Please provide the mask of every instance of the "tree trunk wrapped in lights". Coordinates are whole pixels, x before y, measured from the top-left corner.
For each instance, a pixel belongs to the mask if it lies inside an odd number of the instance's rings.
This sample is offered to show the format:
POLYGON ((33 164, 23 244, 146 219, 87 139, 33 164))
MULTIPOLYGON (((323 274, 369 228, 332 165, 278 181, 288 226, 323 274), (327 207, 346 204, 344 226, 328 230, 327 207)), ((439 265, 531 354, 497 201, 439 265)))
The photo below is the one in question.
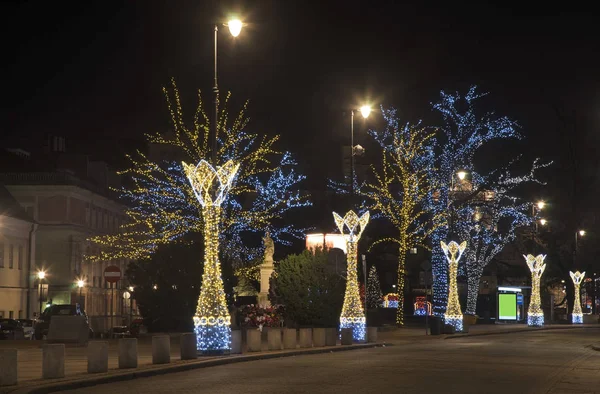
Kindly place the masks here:
POLYGON ((530 254, 524 257, 532 274, 532 289, 531 298, 528 310, 528 319, 527 317, 528 326, 544 326, 544 314, 541 307, 540 286, 540 279, 545 269, 546 265, 544 262, 546 255, 542 255, 534 256, 530 254))
POLYGON ((211 353, 228 351, 231 347, 231 336, 230 317, 227 307, 218 255, 219 251, 219 225, 221 217, 221 204, 225 199, 239 168, 239 164, 229 161, 222 166, 215 169, 206 160, 201 160, 196 167, 182 162, 184 170, 196 197, 202 206, 202 216, 204 220, 204 231, 205 257, 201 288, 196 314, 193 318, 197 337, 197 349, 204 353, 211 353))
POLYGON ((369 220, 369 212, 364 213, 360 218, 354 211, 349 211, 343 218, 336 213, 333 213, 334 219, 339 230, 345 236, 347 244, 347 272, 346 287, 344 301, 340 318, 340 328, 353 328, 353 339, 356 341, 365 341, 366 321, 365 314, 363 309, 358 285, 357 268, 357 262, 358 256, 357 245, 361 235, 369 220), (349 233, 344 234, 344 227, 348 227, 349 233))
POLYGON ((570 275, 572 279, 574 286, 574 296, 575 294, 574 305, 572 315, 572 324, 583 324, 583 315, 581 307, 580 290, 580 286, 582 281, 585 276, 585 272, 581 273, 578 270, 574 273, 570 271, 570 275))
POLYGON ((441 240, 441 247, 449 264, 448 275, 449 279, 448 302, 445 317, 445 322, 453 326, 457 332, 463 331, 463 317, 458 295, 457 280, 458 263, 467 245, 466 241, 463 241, 460 245, 454 241, 452 241, 447 245, 441 240))

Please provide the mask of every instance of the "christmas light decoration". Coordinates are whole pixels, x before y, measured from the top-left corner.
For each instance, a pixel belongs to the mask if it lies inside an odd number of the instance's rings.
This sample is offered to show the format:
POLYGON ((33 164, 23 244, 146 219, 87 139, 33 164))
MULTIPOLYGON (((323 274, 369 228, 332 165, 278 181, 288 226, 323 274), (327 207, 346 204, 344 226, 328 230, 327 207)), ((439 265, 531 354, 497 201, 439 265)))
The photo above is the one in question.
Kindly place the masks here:
MULTIPOLYGON (((94 253, 85 257, 92 261, 106 261, 114 259, 129 259, 138 260, 147 258, 161 245, 180 239, 189 232, 203 233, 205 221, 202 217, 202 207, 184 172, 181 162, 198 163, 207 157, 208 150, 209 118, 203 109, 202 97, 198 94, 199 105, 189 122, 184 116, 179 91, 172 80, 172 89, 163 89, 171 119, 171 132, 146 136, 154 151, 165 153, 156 157, 139 152, 129 157, 130 168, 120 173, 130 181, 128 185, 119 190, 127 208, 126 213, 127 218, 117 233, 90 238, 98 247, 94 253)), ((298 185, 305 177, 296 172, 297 164, 289 152, 280 152, 274 149, 279 136, 271 138, 247 132, 246 104, 236 116, 230 116, 227 111, 228 95, 221 106, 217 127, 217 162, 211 164, 221 169, 229 160, 240 165, 235 182, 229 189, 227 198, 221 198, 220 229, 221 257, 241 266, 262 254, 262 244, 247 245, 242 239, 245 234, 263 234, 268 231, 275 242, 288 246, 294 238, 303 238, 306 230, 287 223, 286 216, 291 210, 311 205, 308 194, 298 191, 298 185)))
POLYGON ((574 273, 570 271, 569 273, 572 279, 574 286, 574 294, 575 296, 574 301, 574 305, 572 315, 572 324, 583 324, 583 315, 581 305, 580 286, 582 281, 585 276, 585 272, 581 273, 578 270, 574 273))
POLYGON ((395 243, 398 247, 397 292, 399 297, 395 323, 399 326, 404 325, 404 300, 406 268, 406 257, 409 250, 418 246, 427 247, 426 241, 429 236, 441 222, 436 215, 431 215, 425 210, 427 197, 437 186, 429 182, 429 173, 433 171, 434 145, 434 133, 417 125, 399 125, 396 110, 382 110, 388 128, 382 133, 370 132, 382 148, 383 163, 379 171, 373 167, 374 182, 363 185, 358 192, 367 199, 366 207, 381 217, 386 218, 397 230, 395 237, 387 237, 374 242, 371 247, 386 242, 395 243))
POLYGON ((379 278, 375 266, 372 266, 369 271, 367 285, 367 295, 366 293, 367 301, 367 308, 376 308, 381 306, 382 302, 382 293, 379 278))
POLYGON ((340 328, 353 328, 353 339, 356 341, 364 341, 366 332, 366 320, 362 304, 358 285, 357 266, 358 254, 357 245, 361 235, 369 221, 369 212, 367 211, 360 217, 353 211, 348 211, 343 218, 333 211, 333 214, 336 225, 340 231, 345 236, 347 244, 347 264, 346 287, 344 301, 340 318, 340 328), (343 229, 347 228, 349 232, 347 235, 343 229))
POLYGON ((544 326, 544 314, 541 307, 540 286, 540 279, 546 267, 544 261, 547 255, 542 255, 534 256, 530 254, 526 256, 523 256, 532 274, 532 289, 530 302, 528 310, 528 326, 544 326))
POLYGON ((214 168, 208 162, 201 160, 197 166, 189 165, 183 162, 184 171, 202 208, 202 216, 204 220, 204 243, 205 257, 201 288, 196 314, 193 318, 197 340, 197 350, 207 353, 230 350, 231 346, 231 337, 230 316, 228 312, 218 256, 219 248, 219 225, 221 213, 221 205, 225 199, 232 185, 240 165, 230 160, 221 167, 214 168))
POLYGON ((441 241, 441 247, 445 255, 449 265, 448 274, 449 278, 448 301, 447 309, 444 317, 446 324, 449 324, 453 326, 457 332, 461 332, 463 329, 463 317, 459 300, 457 283, 458 263, 467 245, 466 241, 463 241, 460 245, 454 241, 452 241, 448 244, 441 241))
POLYGON ((389 293, 384 296, 384 307, 387 308, 398 308, 399 296, 398 294, 394 293, 389 293))
POLYGON ((416 299, 414 305, 414 313, 416 316, 420 316, 431 315, 432 313, 432 306, 430 302, 426 301, 426 297, 422 296, 416 297, 416 299))

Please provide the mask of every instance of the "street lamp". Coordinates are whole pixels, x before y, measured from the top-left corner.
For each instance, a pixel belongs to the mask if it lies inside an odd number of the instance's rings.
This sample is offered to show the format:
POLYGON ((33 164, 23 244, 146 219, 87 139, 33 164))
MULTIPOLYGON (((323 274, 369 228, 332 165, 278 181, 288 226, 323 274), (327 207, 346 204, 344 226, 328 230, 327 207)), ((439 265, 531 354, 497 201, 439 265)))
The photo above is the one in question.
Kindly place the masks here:
POLYGON ((545 226, 547 222, 547 220, 542 218, 543 219, 539 219, 541 220, 539 221, 542 226, 545 226))
POLYGON ((43 291, 42 282, 44 280, 46 275, 45 271, 41 270, 37 272, 37 276, 39 281, 39 291, 40 314, 41 316, 43 306, 43 302, 42 291, 43 291))
MULTIPOLYGON (((210 146, 212 164, 217 165, 217 133, 218 111, 218 99, 219 91, 218 86, 217 65, 218 53, 217 49, 218 35, 218 25, 215 23, 214 30, 214 84, 213 88, 214 98, 214 117, 211 125, 210 146)), ((228 27, 230 32, 233 37, 236 37, 240 34, 243 24, 239 19, 232 19, 224 25, 228 27)))
MULTIPOLYGON (((351 112, 351 181, 351 195, 353 196, 355 192, 354 188, 355 170, 354 155, 355 157, 354 146, 354 114, 355 110, 353 109, 351 112)), ((370 115, 371 111, 371 106, 367 105, 364 105, 359 108, 359 110, 364 119, 365 119, 370 115)))
POLYGON ((578 230, 575 234, 575 248, 574 253, 576 256, 578 245, 578 238, 585 236, 586 232, 585 230, 578 230))
POLYGON ((464 180, 466 178, 467 172, 465 171, 459 171, 458 170, 457 175, 460 180, 464 180))
MULTIPOLYGON (((79 300, 80 306, 83 305, 82 298, 82 289, 85 285, 85 284, 84 280, 80 279, 77 281, 77 285, 79 289, 79 300)), ((85 306, 83 309, 85 310, 85 306)))

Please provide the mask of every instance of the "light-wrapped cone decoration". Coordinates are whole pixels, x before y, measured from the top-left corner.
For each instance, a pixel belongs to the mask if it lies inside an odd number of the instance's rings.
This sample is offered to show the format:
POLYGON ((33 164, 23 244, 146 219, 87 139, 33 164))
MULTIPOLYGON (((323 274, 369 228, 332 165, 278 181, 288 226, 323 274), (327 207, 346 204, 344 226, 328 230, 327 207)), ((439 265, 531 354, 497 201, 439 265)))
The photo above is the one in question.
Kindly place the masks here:
POLYGON ((528 314, 527 321, 529 326, 539 327, 544 325, 544 314, 541 307, 540 288, 540 279, 546 267, 544 263, 545 255, 534 256, 530 254, 524 257, 532 274, 532 289, 530 302, 528 310, 528 314))
POLYGON ((458 293, 457 283, 458 263, 467 245, 466 241, 463 241, 460 245, 454 241, 451 241, 448 245, 441 241, 441 247, 446 257, 449 264, 448 277, 449 275, 448 302, 446 312, 444 316, 445 323, 453 326, 457 332, 461 332, 463 329, 463 317, 459 300, 458 293))
POLYGON ((570 271, 570 275, 572 279, 574 286, 574 305, 572 315, 572 324, 583 324, 583 315, 581 307, 580 286, 582 281, 585 276, 585 272, 581 273, 578 270, 574 273, 570 271))
POLYGON ((365 212, 360 218, 354 211, 350 211, 343 217, 334 212, 333 214, 335 222, 340 231, 345 236, 347 247, 347 277, 345 294, 342 312, 340 318, 340 328, 353 328, 353 339, 356 341, 364 341, 366 334, 366 320, 360 297, 357 273, 357 263, 358 257, 357 244, 363 231, 368 223, 369 219, 369 212, 365 212), (347 227, 348 233, 344 232, 347 227))
POLYGON ((189 180, 195 194, 202 207, 202 215, 204 222, 204 243, 205 257, 201 288, 196 314, 193 318, 197 337, 197 349, 206 354, 219 353, 229 351, 231 347, 231 320, 228 312, 218 256, 219 246, 219 227, 221 212, 221 205, 225 200, 240 166, 230 161, 220 167, 214 168, 208 162, 201 160, 196 167, 182 162, 185 174, 189 180))

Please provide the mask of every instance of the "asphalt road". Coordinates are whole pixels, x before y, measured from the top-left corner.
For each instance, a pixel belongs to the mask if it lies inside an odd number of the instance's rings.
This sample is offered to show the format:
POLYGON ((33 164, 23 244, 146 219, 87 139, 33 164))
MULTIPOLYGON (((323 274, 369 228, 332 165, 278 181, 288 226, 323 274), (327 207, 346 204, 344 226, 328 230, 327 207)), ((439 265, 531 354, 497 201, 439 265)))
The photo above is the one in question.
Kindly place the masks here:
POLYGON ((240 363, 109 384, 69 391, 68 393, 209 393, 213 394, 288 393, 445 393, 475 394, 540 393, 563 394, 600 393, 600 351, 593 350, 589 345, 600 345, 600 329, 575 329, 469 337, 446 340, 431 340, 372 349, 293 357, 240 363))

